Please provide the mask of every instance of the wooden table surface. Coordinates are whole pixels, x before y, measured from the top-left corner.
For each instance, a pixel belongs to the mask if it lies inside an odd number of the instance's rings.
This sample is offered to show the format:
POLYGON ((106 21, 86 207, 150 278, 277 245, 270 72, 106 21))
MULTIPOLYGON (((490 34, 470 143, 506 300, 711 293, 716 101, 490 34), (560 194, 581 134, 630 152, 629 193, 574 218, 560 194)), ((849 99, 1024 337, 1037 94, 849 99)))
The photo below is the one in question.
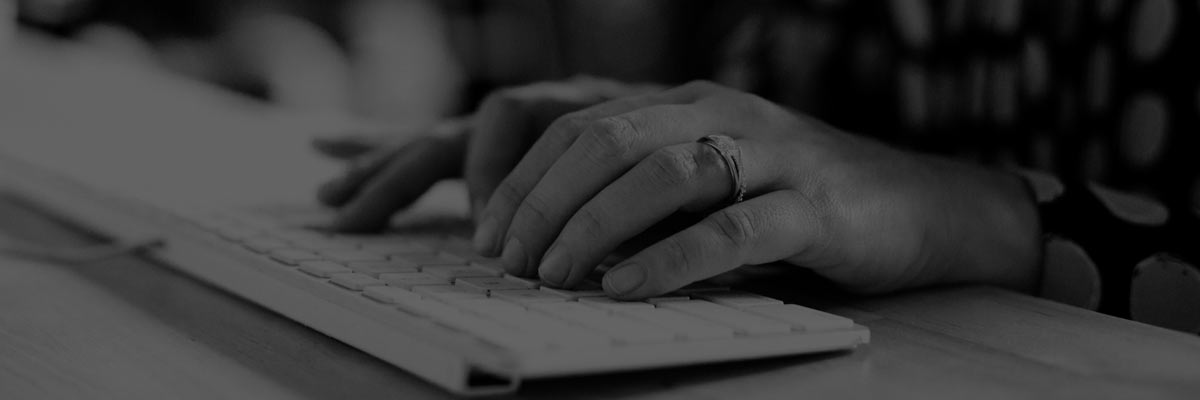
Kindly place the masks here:
MULTIPOLYGON (((871 329, 872 343, 853 352, 661 370, 527 382, 516 398, 762 399, 775 398, 900 398, 904 399, 1015 398, 1197 398, 1200 391, 1200 338, 990 288, 963 287, 926 290, 874 298, 841 298, 822 295, 804 296, 809 304, 851 317, 871 329)), ((58 398, 185 399, 240 398, 273 399, 296 398, 330 399, 445 398, 450 395, 408 374, 308 328, 153 262, 132 257, 79 266, 54 265, 0 255, 0 399, 58 398)), ((76 245, 88 240, 77 231, 6 201, 0 201, 0 229, 38 242, 76 245)), ((798 282, 776 279, 767 294, 796 290, 798 282)), ((20 106, 21 93, 1 93, 15 106, 20 106)))

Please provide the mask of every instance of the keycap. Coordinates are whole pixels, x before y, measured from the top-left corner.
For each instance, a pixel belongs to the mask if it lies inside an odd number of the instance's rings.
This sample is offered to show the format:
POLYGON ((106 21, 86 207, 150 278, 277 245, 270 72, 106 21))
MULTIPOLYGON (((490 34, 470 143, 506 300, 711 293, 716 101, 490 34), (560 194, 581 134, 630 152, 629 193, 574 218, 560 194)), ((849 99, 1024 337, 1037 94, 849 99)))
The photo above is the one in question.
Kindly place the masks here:
POLYGON ((492 276, 488 277, 468 277, 455 279, 454 284, 457 286, 473 289, 482 293, 487 293, 494 290, 518 290, 527 289, 527 287, 521 283, 500 277, 492 276))
POLYGON ((658 304, 657 307, 670 309, 711 321, 733 328, 739 335, 762 335, 786 333, 791 331, 791 326, 785 323, 754 314, 749 313, 733 308, 702 300, 690 300, 686 301, 667 302, 658 304))
POLYGON ((368 243, 360 245, 363 250, 370 251, 390 256, 395 255, 430 254, 434 254, 434 250, 426 246, 416 243, 368 243))
POLYGON ((616 300, 606 297, 586 297, 578 299, 579 303, 595 307, 614 312, 629 309, 652 309, 656 307, 652 304, 638 301, 622 301, 616 300))
MULTIPOLYGON (((512 281, 525 286, 526 289, 535 289, 539 287, 541 283, 539 280, 535 279, 525 278, 513 275, 508 274, 504 274, 503 277, 508 280, 512 281)), ((503 271, 503 266, 496 270, 503 271)))
POLYGON ((346 263, 346 266, 361 274, 377 277, 381 274, 386 273, 396 273, 419 272, 419 268, 414 264, 397 261, 366 261, 364 262, 352 262, 346 263))
POLYGON ((619 315, 629 317, 670 331, 679 338, 689 340, 722 339, 733 338, 735 334, 733 329, 716 323, 665 308, 645 307, 621 309, 615 312, 619 315))
POLYGON ((298 264, 300 271, 301 271, 310 275, 322 278, 328 278, 334 274, 354 272, 345 266, 334 262, 326 261, 305 261, 298 264))
POLYGON ((330 282, 341 287, 352 290, 360 291, 367 287, 374 286, 382 286, 386 284, 379 280, 369 276, 357 273, 335 273, 330 276, 330 282))
POLYGON ((415 286, 428 285, 447 285, 452 282, 447 279, 438 277, 423 273, 418 272, 416 273, 388 273, 380 274, 378 279, 382 280, 389 285, 405 288, 410 288, 415 286))
POLYGON ((695 297, 731 307, 738 308, 742 308, 750 306, 771 305, 785 304, 782 301, 753 293, 737 291, 728 291, 726 292, 707 292, 697 293, 695 297))
POLYGON ((438 253, 434 254, 415 254, 393 255, 388 257, 393 260, 405 261, 413 263, 423 267, 428 266, 444 266, 467 265, 467 261, 459 257, 443 253, 438 253))
POLYGON ((529 311, 523 308, 501 308, 497 307, 480 314, 485 317, 515 328, 531 335, 538 335, 546 337, 548 341, 557 346, 570 349, 583 347, 608 346, 616 341, 608 337, 570 324, 564 321, 556 319, 540 312, 529 311))
POLYGON ((671 341, 676 335, 668 331, 636 320, 609 314, 603 311, 575 302, 561 302, 557 303, 545 303, 533 304, 529 306, 530 310, 538 311, 597 332, 613 339, 619 343, 628 344, 639 344, 671 341))
POLYGON ((470 336, 480 338, 503 347, 527 350, 550 347, 550 343, 538 340, 538 337, 521 332, 511 327, 503 325, 491 319, 464 312, 446 303, 421 298, 401 295, 390 298, 397 307, 404 311, 428 318, 439 324, 464 332, 470 336))
POLYGON ((849 329, 853 327, 853 321, 847 318, 793 304, 776 304, 772 305, 753 306, 743 308, 744 311, 788 323, 796 330, 813 332, 834 330, 849 329))
POLYGON ((321 260, 320 256, 310 251, 293 249, 281 249, 272 251, 269 254, 270 258, 278 262, 288 265, 296 265, 303 261, 321 260))
POLYGON ((522 332, 514 328, 481 316, 463 312, 449 308, 453 311, 441 312, 427 315, 436 322, 461 331, 470 335, 503 347, 518 350, 538 350, 551 347, 550 342, 544 340, 545 335, 531 335, 526 332, 522 332))
POLYGON ((588 297, 599 297, 606 296, 605 292, 601 289, 585 290, 574 290, 554 288, 546 286, 542 286, 539 288, 543 291, 557 295, 571 300, 588 297))
POLYGON ((320 255, 331 260, 343 262, 368 261, 384 261, 389 258, 381 254, 366 251, 356 250, 329 250, 319 252, 320 255))
POLYGON ((414 293, 418 293, 423 296, 443 300, 472 299, 483 299, 487 298, 486 294, 473 290, 461 287, 450 285, 424 285, 420 286, 416 286, 411 289, 414 293))
POLYGON ((522 304, 526 304, 550 302, 563 302, 567 300, 566 298, 550 293, 532 289, 525 289, 523 290, 500 290, 491 292, 492 297, 503 300, 522 304))
POLYGON ((393 304, 397 302, 397 298, 421 299, 421 295, 399 287, 389 286, 370 286, 363 289, 363 295, 379 302, 387 304, 393 304))
POLYGON ((488 269, 475 266, 463 265, 461 266, 423 266, 421 270, 423 273, 451 280, 459 278, 478 277, 500 276, 498 271, 488 269))
POLYGON ((491 298, 461 298, 459 299, 448 299, 443 301, 447 303, 460 309, 460 310, 486 316, 498 313, 518 311, 525 311, 524 307, 514 303, 491 298))

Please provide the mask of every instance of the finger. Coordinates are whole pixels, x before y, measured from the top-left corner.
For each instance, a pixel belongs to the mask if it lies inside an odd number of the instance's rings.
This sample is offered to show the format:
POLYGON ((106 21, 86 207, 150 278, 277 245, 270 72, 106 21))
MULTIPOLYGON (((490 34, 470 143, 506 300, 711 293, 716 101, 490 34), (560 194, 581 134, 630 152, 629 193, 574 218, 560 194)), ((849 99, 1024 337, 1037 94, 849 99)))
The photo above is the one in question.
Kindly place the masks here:
POLYGON ((528 150, 522 145, 515 151, 505 141, 511 141, 512 134, 506 135, 504 129, 477 132, 468 155, 467 167, 468 183, 479 222, 473 242, 476 251, 485 256, 495 256, 500 250, 500 240, 507 229, 511 214, 523 197, 536 183, 541 174, 574 140, 584 122, 626 112, 650 104, 687 99, 684 94, 674 93, 669 94, 653 93, 605 102, 582 110, 563 114, 553 122, 528 150))
POLYGON ((538 269, 539 276, 545 283, 569 288, 577 284, 620 245, 678 211, 709 208, 730 196, 730 176, 720 155, 703 144, 695 142, 670 146, 657 150, 588 201, 570 218, 551 245, 538 269))
POLYGON ((694 281, 705 279, 746 264, 759 264, 796 256, 818 253, 824 228, 816 210, 799 192, 786 190, 773 192, 725 208, 710 215, 699 223, 661 241, 636 254, 608 271, 603 278, 603 287, 610 296, 619 299, 639 299, 668 293, 694 281))
POLYGON ((386 226, 395 212, 409 205, 416 200, 438 181, 459 175, 465 150, 465 134, 454 137, 427 137, 414 142, 398 155, 390 159, 385 168, 363 185, 359 193, 340 210, 333 224, 334 230, 356 232, 378 230, 386 226))
MULTIPOLYGON (((489 256, 499 253, 504 238, 516 209, 552 165, 594 121, 626 113, 641 108, 654 105, 683 104, 695 101, 706 93, 717 90, 714 84, 703 82, 695 82, 665 91, 649 93, 608 101, 589 108, 565 115, 555 120, 516 165, 488 196, 488 200, 480 218, 481 222, 473 240, 476 251, 489 256)), ((513 273, 527 274, 524 268, 514 266, 513 273)))
POLYGON ((589 126, 575 142, 545 173, 514 210, 506 237, 505 247, 501 257, 505 266, 527 274, 535 270, 547 248, 567 221, 585 202, 652 152, 666 146, 691 142, 708 133, 731 130, 730 120, 715 112, 688 105, 658 105, 599 120, 589 126))
POLYGON ((468 188, 473 213, 477 216, 496 186, 521 158, 529 144, 554 117, 599 101, 593 95, 558 84, 547 83, 499 91, 483 102, 472 123, 474 131, 468 146, 464 175, 468 188))
POLYGON ((330 180, 321 185, 318 191, 318 199, 321 203, 331 207, 341 207, 354 198, 363 185, 385 168, 390 160, 403 152, 408 151, 408 145, 397 145, 382 148, 378 148, 351 161, 341 176, 330 180))
POLYGON ((378 138, 353 135, 349 136, 325 137, 319 137, 312 140, 313 147, 319 152, 324 155, 335 159, 344 160, 350 160, 366 154, 374 150, 381 145, 378 138))

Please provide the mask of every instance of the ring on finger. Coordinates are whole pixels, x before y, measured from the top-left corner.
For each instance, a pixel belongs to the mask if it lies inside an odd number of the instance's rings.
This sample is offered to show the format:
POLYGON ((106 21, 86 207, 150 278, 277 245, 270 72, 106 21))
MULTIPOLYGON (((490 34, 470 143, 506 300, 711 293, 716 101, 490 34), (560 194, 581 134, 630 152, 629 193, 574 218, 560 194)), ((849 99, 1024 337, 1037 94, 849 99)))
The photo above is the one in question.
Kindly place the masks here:
POLYGON ((746 186, 743 174, 743 166, 741 149, 733 138, 725 135, 709 135, 699 139, 698 142, 703 144, 715 150, 721 157, 725 164, 726 168, 730 173, 732 181, 731 186, 732 190, 728 201, 735 204, 744 201, 746 190, 746 186))

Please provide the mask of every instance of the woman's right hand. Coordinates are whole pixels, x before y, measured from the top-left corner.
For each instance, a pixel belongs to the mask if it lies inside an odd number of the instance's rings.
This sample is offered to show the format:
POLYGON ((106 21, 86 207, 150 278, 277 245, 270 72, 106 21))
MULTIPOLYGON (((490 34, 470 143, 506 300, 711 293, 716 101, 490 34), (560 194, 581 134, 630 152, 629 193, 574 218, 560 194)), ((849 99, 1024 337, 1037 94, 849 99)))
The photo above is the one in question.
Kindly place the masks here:
MULTIPOLYGON (((527 151, 545 132, 566 127, 573 119, 560 117, 586 108, 589 114, 606 112, 604 106, 588 108, 615 98, 637 98, 641 94, 662 90, 650 85, 632 85, 591 78, 576 78, 568 81, 539 83, 496 91, 486 98, 474 114, 464 118, 448 120, 417 132, 410 132, 388 139, 348 136, 314 141, 314 146, 325 155, 349 161, 343 175, 322 185, 317 196, 323 204, 339 209, 332 228, 339 231, 355 232, 372 231, 384 228, 392 215, 410 205, 440 180, 460 177, 466 179, 473 213, 478 213, 500 183, 527 151)), ((548 139, 564 136, 547 134, 548 139)), ((556 144, 565 147, 571 143, 556 144)))

